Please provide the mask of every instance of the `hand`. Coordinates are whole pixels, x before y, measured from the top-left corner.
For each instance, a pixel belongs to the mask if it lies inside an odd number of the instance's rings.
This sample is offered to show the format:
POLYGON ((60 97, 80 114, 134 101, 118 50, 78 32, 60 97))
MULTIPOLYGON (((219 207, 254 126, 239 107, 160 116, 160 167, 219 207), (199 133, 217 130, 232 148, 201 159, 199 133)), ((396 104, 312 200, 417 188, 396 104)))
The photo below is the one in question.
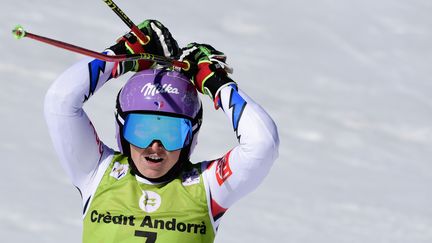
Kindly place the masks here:
MULTIPOLYGON (((117 55, 122 54, 127 54, 148 53, 173 58, 177 58, 181 52, 176 40, 172 36, 168 29, 163 24, 156 20, 146 20, 137 26, 146 36, 149 41, 144 42, 137 37, 132 31, 126 34, 117 40, 117 44, 114 45, 107 49, 117 55)), ((150 61, 142 60, 135 61, 127 61, 116 64, 112 72, 114 77, 117 77, 129 71, 140 71, 152 67, 155 63, 150 61)))
POLYGON ((226 63, 226 58, 225 54, 206 44, 190 43, 188 46, 182 49, 182 54, 179 60, 189 62, 189 69, 181 71, 192 81, 199 92, 209 95, 214 101, 222 88, 231 84, 237 85, 231 78, 229 78, 225 70, 228 66, 226 63))

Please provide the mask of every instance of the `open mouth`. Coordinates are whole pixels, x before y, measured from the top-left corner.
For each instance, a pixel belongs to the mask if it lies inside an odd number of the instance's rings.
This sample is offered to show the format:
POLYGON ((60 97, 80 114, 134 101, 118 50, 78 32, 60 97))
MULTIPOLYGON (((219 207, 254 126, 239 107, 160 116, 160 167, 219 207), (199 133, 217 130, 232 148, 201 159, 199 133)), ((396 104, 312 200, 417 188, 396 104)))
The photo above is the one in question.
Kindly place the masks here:
POLYGON ((147 161, 155 163, 159 163, 159 162, 163 161, 163 158, 158 157, 154 156, 147 156, 145 157, 147 161))

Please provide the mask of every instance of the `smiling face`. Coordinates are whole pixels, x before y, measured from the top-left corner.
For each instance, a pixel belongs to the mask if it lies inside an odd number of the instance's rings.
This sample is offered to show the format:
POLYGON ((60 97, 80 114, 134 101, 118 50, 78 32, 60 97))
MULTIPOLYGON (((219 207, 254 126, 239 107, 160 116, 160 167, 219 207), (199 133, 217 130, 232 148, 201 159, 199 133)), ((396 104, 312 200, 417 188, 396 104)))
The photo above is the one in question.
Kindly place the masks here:
POLYGON ((131 157, 136 167, 141 174, 148 178, 155 179, 164 176, 176 163, 179 159, 180 154, 181 150, 167 151, 159 141, 153 141, 149 147, 145 148, 140 148, 130 144, 131 157))

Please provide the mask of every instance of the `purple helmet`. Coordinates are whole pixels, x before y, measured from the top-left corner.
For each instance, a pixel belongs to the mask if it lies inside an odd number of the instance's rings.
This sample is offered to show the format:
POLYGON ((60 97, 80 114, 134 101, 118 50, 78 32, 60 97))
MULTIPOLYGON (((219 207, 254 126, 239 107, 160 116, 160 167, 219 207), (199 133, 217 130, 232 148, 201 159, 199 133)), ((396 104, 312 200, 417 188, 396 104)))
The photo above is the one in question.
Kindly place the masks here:
POLYGON ((197 138, 202 120, 202 105, 195 88, 188 78, 178 72, 164 69, 147 69, 139 72, 132 76, 126 83, 117 96, 116 107, 116 136, 119 149, 125 155, 130 156, 129 144, 124 138, 122 133, 124 121, 129 113, 144 113, 186 118, 192 122, 193 136, 191 143, 187 147, 187 156, 189 157, 193 150, 197 142, 197 138))

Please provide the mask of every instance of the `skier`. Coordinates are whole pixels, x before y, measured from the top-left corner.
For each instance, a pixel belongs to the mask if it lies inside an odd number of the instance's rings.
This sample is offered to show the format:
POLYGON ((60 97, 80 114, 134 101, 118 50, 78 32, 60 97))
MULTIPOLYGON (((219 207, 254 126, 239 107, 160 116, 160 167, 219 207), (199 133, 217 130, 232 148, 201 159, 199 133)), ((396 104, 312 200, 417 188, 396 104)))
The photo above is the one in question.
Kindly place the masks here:
POLYGON ((146 44, 130 32, 119 39, 116 44, 105 50, 109 54, 150 53, 197 63, 187 70, 177 71, 159 67, 155 63, 144 61, 113 63, 93 59, 85 59, 72 66, 57 78, 48 91, 45 98, 45 116, 54 147, 66 172, 81 194, 83 205, 83 242, 213 242, 221 219, 229 207, 257 187, 268 173, 278 154, 279 139, 276 126, 267 113, 241 90, 223 69, 225 65, 226 56, 209 45, 192 43, 181 50, 167 28, 157 20, 146 20, 138 26, 149 39, 146 44), (220 158, 196 163, 190 162, 189 158, 195 147, 202 120, 202 107, 197 91, 208 95, 214 100, 216 108, 221 108, 233 129, 239 144, 220 158), (126 82, 116 98, 116 136, 120 152, 116 152, 101 141, 83 108, 83 104, 110 79, 117 77, 129 71, 137 72, 126 82))

